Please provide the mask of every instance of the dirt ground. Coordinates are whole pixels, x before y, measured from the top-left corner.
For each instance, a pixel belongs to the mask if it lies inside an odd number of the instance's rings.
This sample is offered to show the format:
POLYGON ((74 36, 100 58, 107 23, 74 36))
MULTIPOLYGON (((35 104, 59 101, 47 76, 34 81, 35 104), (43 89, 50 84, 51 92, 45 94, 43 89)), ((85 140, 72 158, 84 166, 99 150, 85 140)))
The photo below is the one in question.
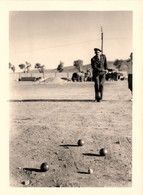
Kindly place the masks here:
POLYGON ((37 83, 15 82, 11 85, 10 92, 10 100, 9 104, 10 110, 9 156, 10 168, 9 166, 10 176, 10 186, 15 187, 132 187, 132 103, 130 100, 130 92, 127 86, 127 80, 123 81, 109 81, 105 83, 104 96, 103 101, 99 103, 94 102, 93 82, 74 83, 72 82, 47 83, 39 84, 37 83), (49 169, 46 173, 41 171, 40 166, 44 162, 48 162, 49 169), (99 155, 99 149, 106 147, 108 152, 105 157, 99 155), (80 139, 84 140, 84 146, 78 146, 76 142, 80 139), (93 174, 88 174, 88 168, 93 169, 93 174))

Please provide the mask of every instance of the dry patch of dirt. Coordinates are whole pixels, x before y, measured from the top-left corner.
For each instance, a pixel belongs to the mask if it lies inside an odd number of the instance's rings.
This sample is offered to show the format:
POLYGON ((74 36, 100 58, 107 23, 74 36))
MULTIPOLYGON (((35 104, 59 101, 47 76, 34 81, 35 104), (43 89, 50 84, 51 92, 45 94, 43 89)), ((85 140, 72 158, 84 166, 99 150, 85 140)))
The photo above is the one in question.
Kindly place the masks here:
POLYGON ((32 85, 22 84, 15 86, 15 90, 11 95, 10 99, 17 100, 9 103, 10 109, 10 177, 10 185, 14 187, 130 187, 132 184, 132 104, 129 100, 130 96, 127 86, 127 81, 119 82, 109 82, 105 84, 104 100, 100 103, 94 103, 93 83, 68 83, 61 86, 57 84, 43 85, 32 85), (40 166, 43 162, 47 162, 49 166, 49 170, 45 172, 40 171, 40 166), (104 147, 107 147, 108 152, 107 156, 99 156, 99 150, 104 147), (78 139, 83 139, 85 143, 83 146, 77 146, 78 139), (93 168, 93 174, 88 174, 88 168, 93 168), (33 101, 41 98, 45 98, 40 101, 33 101), (25 102, 19 101, 25 99, 30 100, 25 102))

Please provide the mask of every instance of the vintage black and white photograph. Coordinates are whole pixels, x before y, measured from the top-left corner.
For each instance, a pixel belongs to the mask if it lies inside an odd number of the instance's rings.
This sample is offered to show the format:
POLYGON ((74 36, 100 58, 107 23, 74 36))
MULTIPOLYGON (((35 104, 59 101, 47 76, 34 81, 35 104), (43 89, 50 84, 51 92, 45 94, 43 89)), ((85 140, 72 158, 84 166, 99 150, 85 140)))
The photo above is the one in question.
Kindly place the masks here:
POLYGON ((131 11, 9 11, 9 82, 10 86, 9 95, 10 120, 9 139, 9 181, 11 187, 124 187, 132 187, 132 117, 133 89, 133 12, 131 11))

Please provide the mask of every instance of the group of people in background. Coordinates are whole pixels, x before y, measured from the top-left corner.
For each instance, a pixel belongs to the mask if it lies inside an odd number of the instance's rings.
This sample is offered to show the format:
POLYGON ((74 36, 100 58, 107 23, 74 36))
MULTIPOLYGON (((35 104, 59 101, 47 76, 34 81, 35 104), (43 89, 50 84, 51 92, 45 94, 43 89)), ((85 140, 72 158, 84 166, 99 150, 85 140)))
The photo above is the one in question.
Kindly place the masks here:
MULTIPOLYGON (((108 69, 106 56, 105 56, 99 48, 94 48, 95 55, 92 59, 91 57, 91 64, 93 75, 94 86, 95 92, 95 102, 100 102, 103 98, 103 91, 105 79, 106 73, 108 73, 108 69)), ((132 92, 133 88, 132 77, 132 73, 133 57, 133 53, 130 54, 130 58, 128 61, 128 88, 130 89, 131 93, 131 102, 132 100, 132 92)))

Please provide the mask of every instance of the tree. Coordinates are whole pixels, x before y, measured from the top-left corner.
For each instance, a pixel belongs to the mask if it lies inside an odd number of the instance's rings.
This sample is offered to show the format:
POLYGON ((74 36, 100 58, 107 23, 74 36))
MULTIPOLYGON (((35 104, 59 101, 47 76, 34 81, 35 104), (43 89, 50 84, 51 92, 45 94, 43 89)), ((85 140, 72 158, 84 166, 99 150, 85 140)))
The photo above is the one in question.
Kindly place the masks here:
POLYGON ((9 61, 9 69, 11 69, 14 73, 16 69, 14 65, 12 65, 9 61))
POLYGON ((25 72, 27 72, 27 74, 30 70, 31 64, 30 63, 26 61, 25 64, 26 62, 25 72))
POLYGON ((35 65, 35 69, 36 67, 38 69, 40 73, 44 73, 45 71, 45 65, 41 65, 40 63, 36 63, 35 65))
POLYGON ((44 73, 45 71, 45 65, 41 65, 40 69, 41 73, 44 73))
POLYGON ((116 59, 113 64, 115 67, 116 65, 116 68, 120 69, 121 65, 122 65, 123 61, 122 59, 118 60, 120 59, 116 59))
POLYGON ((75 62, 74 60, 74 65, 80 73, 82 71, 83 61, 81 60, 76 60, 75 62))
POLYGON ((60 61, 60 63, 57 68, 58 71, 61 72, 63 71, 64 67, 64 63, 60 61))
POLYGON ((35 68, 40 68, 41 66, 41 64, 40 63, 36 63, 35 66, 35 68))
POLYGON ((9 61, 9 69, 11 69, 12 65, 9 61))
POLYGON ((25 64, 19 64, 20 69, 23 70, 24 68, 24 74, 25 72, 25 64))
POLYGON ((14 65, 11 67, 11 69, 14 73, 16 69, 14 65))
POLYGON ((24 73, 28 73, 30 70, 31 64, 29 62, 25 61, 25 64, 19 64, 19 67, 21 70, 22 68, 24 73))

